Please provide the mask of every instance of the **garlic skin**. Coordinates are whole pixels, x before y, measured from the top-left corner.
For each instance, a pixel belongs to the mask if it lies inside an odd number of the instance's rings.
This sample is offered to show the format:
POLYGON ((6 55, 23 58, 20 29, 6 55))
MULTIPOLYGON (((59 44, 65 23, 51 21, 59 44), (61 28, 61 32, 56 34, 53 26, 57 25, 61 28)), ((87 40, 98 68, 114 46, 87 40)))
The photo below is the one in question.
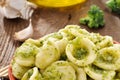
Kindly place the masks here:
POLYGON ((0 5, 0 14, 1 12, 3 16, 10 19, 20 17, 20 18, 28 20, 32 15, 32 14, 37 7, 35 4, 31 3, 26 0, 16 0, 18 1, 14 0, 3 0, 0 5))
POLYGON ((20 41, 24 41, 29 38, 32 37, 34 30, 33 32, 33 28, 32 23, 30 18, 29 26, 26 28, 18 32, 15 32, 14 37, 15 40, 20 41))
POLYGON ((21 15, 21 18, 26 19, 27 19, 31 18, 32 14, 37 7, 35 4, 28 2, 27 3, 27 4, 25 8, 24 8, 20 11, 21 15))

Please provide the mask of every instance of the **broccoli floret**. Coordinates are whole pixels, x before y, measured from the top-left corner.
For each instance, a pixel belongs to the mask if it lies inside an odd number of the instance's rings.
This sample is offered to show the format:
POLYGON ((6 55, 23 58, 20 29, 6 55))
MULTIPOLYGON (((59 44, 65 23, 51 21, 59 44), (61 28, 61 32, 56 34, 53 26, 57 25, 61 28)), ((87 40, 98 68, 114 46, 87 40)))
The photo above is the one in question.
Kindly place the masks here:
POLYGON ((102 10, 99 9, 101 8, 97 7, 99 6, 93 5, 89 8, 91 9, 89 10, 86 17, 85 18, 81 18, 80 21, 81 24, 88 25, 88 27, 93 28, 98 28, 104 26, 105 23, 104 18, 104 14, 102 10))
POLYGON ((119 14, 120 14, 120 0, 110 0, 106 2, 107 6, 111 9, 111 11, 116 13, 119 14))

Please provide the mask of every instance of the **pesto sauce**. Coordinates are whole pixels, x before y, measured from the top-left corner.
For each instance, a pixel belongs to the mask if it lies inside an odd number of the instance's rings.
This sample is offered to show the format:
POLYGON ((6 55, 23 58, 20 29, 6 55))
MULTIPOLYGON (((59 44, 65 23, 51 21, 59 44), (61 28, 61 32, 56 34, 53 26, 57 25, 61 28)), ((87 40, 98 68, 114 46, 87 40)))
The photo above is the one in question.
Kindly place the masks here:
POLYGON ((48 67, 43 73, 44 80, 66 80, 68 78, 68 80, 75 80, 75 78, 74 78, 74 73, 70 69, 66 69, 69 68, 70 64, 68 62, 65 61, 60 61, 60 62, 55 63, 48 67), (70 76, 66 77, 66 73, 68 73, 70 76), (68 67, 67 67, 68 66, 68 67), (65 67, 65 68, 64 68, 65 67), (65 70, 65 71, 64 70, 65 70), (68 70, 69 70, 69 71, 68 70), (64 71, 64 72, 63 72, 64 71))
POLYGON ((67 58, 66 53, 62 53, 59 60, 65 60, 63 61, 67 60, 67 58))
POLYGON ((55 33, 54 35, 53 33, 53 37, 59 39, 59 40, 63 38, 62 34, 55 33))
POLYGON ((104 60, 105 60, 109 63, 114 63, 114 59, 113 55, 110 54, 110 52, 106 52, 108 53, 104 54, 104 58, 103 56, 104 60))
POLYGON ((117 58, 113 55, 112 56, 111 52, 106 52, 106 54, 102 55, 98 55, 98 59, 97 57, 98 61, 103 62, 107 64, 114 64, 117 58))
POLYGON ((74 53, 74 57, 80 60, 84 58, 85 58, 88 53, 86 49, 80 48, 78 49, 76 49, 74 53))
POLYGON ((58 71, 57 71, 55 66, 51 66, 53 67, 49 67, 49 69, 44 72, 43 76, 45 80, 60 80, 62 76, 62 74, 58 71))
POLYGON ((17 57, 20 56, 23 58, 34 57, 36 54, 38 50, 39 49, 35 46, 31 44, 25 44, 21 46, 16 50, 15 56, 17 57))
POLYGON ((63 38, 62 34, 58 33, 53 33, 48 35, 47 35, 44 40, 46 41, 47 40, 50 38, 54 38, 60 40, 63 38))
POLYGON ((102 74, 104 71, 104 70, 94 65, 90 65, 90 68, 93 72, 102 74))
POLYGON ((32 69, 28 71, 28 73, 27 77, 30 78, 31 77, 33 73, 33 69, 32 69))

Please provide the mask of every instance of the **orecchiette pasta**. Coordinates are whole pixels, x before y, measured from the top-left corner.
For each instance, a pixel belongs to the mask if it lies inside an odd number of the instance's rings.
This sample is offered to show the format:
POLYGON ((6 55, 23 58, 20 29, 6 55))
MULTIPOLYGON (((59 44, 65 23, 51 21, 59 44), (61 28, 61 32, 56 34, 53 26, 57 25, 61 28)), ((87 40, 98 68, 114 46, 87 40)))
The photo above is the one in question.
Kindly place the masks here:
POLYGON ((84 68, 85 71, 88 75, 89 76, 93 79, 96 80, 113 80, 113 79, 115 75, 115 71, 109 71, 101 69, 96 66, 91 64, 92 65, 88 65, 85 67, 84 68))
POLYGON ((53 33, 49 34, 39 39, 45 41, 50 39, 48 38, 54 38, 56 40, 61 40, 63 37, 63 35, 59 33, 53 33))
POLYGON ((43 45, 41 41, 41 40, 27 39, 29 40, 27 40, 22 44, 32 44, 38 47, 41 47, 43 45))
POLYGON ((23 66, 31 67, 34 66, 35 61, 35 57, 38 52, 38 47, 36 47, 36 46, 32 44, 26 44, 28 43, 24 44, 18 48, 17 49, 15 53, 15 59, 17 63, 23 66))
POLYGON ((67 38, 63 38, 63 36, 61 34, 57 33, 54 33, 50 34, 40 39, 44 41, 44 44, 47 40, 48 41, 54 42, 53 43, 59 50, 61 54, 65 52, 65 48, 68 42, 67 38))
POLYGON ((26 72, 31 68, 29 67, 25 67, 20 65, 15 62, 13 63, 12 64, 12 70, 13 74, 17 79, 21 79, 25 73, 26 72))
POLYGON ((89 38, 94 44, 98 44, 99 43, 103 40, 103 36, 102 36, 98 33, 90 33, 92 34, 88 34, 90 35, 86 37, 89 38))
POLYGON ((70 32, 66 29, 61 29, 61 31, 60 29, 58 33, 60 33, 63 37, 64 38, 68 38, 66 39, 71 40, 75 39, 76 36, 75 36, 70 32))
POLYGON ((77 38, 69 43, 68 44, 66 48, 66 54, 69 60, 75 64, 79 66, 85 66, 89 64, 90 64, 95 60, 96 56, 95 49, 94 51, 95 46, 93 42, 86 38, 82 38, 78 37, 77 38))
POLYGON ((53 63, 43 72, 43 76, 45 80, 76 80, 76 77, 74 68, 66 61, 58 61, 53 63))
POLYGON ((103 39, 104 40, 102 40, 96 44, 99 49, 106 47, 108 47, 113 45, 113 41, 112 37, 108 36, 104 36, 103 39))
POLYGON ((81 29, 79 26, 75 25, 68 25, 64 28, 67 30, 73 35, 77 37, 82 37, 80 36, 85 37, 90 36, 89 32, 84 29, 81 29))
POLYGON ((78 66, 72 63, 70 63, 73 68, 75 69, 76 73, 77 80, 87 80, 87 76, 83 68, 82 67, 78 67, 78 66))
POLYGON ((120 44, 113 44, 113 47, 119 50, 120 52, 120 44))
POLYGON ((110 70, 115 70, 120 69, 120 52, 117 48, 113 47, 108 47, 101 49, 98 53, 98 55, 95 61, 94 62, 95 65, 103 69, 110 70))
POLYGON ((61 54, 65 53, 65 49, 68 43, 68 40, 65 38, 64 38, 60 40, 54 41, 53 37, 52 39, 48 40, 52 42, 53 42, 54 45, 59 49, 60 53, 61 54))
POLYGON ((90 33, 86 30, 79 27, 81 26, 73 25, 68 25, 63 29, 62 29, 57 32, 49 34, 37 40, 30 39, 26 40, 19 48, 18 47, 13 58, 12 65, 12 74, 19 80, 19 79, 24 80, 120 80, 120 44, 114 44, 113 41, 112 37, 108 36, 103 36, 98 33, 90 33))
POLYGON ((58 49, 52 42, 48 41, 47 40, 46 44, 45 44, 40 48, 39 52, 36 56, 35 65, 41 69, 44 69, 49 65, 55 61, 59 60, 60 56, 60 53, 58 49))
POLYGON ((65 49, 68 43, 68 40, 64 38, 60 40, 55 42, 55 44, 58 48, 61 54, 65 53, 65 49))
POLYGON ((27 71, 24 75, 21 80, 43 80, 43 79, 37 67, 35 67, 27 71))

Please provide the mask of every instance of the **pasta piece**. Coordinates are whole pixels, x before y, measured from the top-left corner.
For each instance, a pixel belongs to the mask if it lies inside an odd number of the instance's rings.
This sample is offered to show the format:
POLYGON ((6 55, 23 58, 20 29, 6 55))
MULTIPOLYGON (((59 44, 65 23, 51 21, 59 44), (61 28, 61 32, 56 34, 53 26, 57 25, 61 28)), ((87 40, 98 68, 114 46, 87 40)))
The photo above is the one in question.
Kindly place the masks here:
POLYGON ((94 48, 95 50, 95 46, 93 42, 86 38, 82 38, 78 37, 77 38, 69 43, 68 44, 66 48, 66 54, 69 60, 75 64, 79 66, 85 66, 89 64, 93 63, 94 59, 95 61, 96 55, 94 48))
POLYGON ((103 69, 110 70, 115 70, 120 69, 120 52, 117 48, 113 47, 109 47, 101 49, 98 53, 98 55, 94 63, 95 65, 103 69))
POLYGON ((100 43, 103 39, 105 37, 102 36, 98 33, 90 33, 88 37, 87 35, 88 39, 89 39, 95 44, 96 44, 100 43))
POLYGON ((24 75, 21 80, 43 80, 43 79, 37 67, 35 67, 27 71, 24 75))
POLYGON ((38 47, 41 47, 43 45, 41 41, 42 40, 37 39, 39 40, 30 39, 26 40, 23 44, 32 44, 38 47))
POLYGON ((77 80, 87 80, 87 76, 83 68, 79 67, 76 65, 72 63, 70 63, 73 68, 75 69, 76 73, 77 80))
POLYGON ((77 71, 78 75, 77 73, 77 80, 87 80, 85 71, 81 68, 78 68, 77 71))
POLYGON ((84 68, 85 71, 92 79, 97 80, 113 80, 113 79, 115 75, 115 71, 109 71, 101 69, 96 66, 91 64, 92 65, 89 65, 85 67, 84 68))
POLYGON ((58 48, 61 54, 65 53, 65 49, 68 43, 68 40, 64 38, 65 39, 60 40, 55 42, 55 44, 58 48))
POLYGON ((98 48, 99 49, 100 49, 111 46, 113 45, 113 41, 112 37, 108 36, 104 36, 103 38, 104 39, 100 41, 102 42, 99 42, 96 44, 98 48))
POLYGON ((75 39, 77 37, 72 34, 71 35, 71 31, 70 33, 67 29, 61 29, 61 31, 60 29, 58 33, 59 33, 64 37, 62 38, 67 38, 69 41, 75 39))
POLYGON ((61 54, 65 52, 65 48, 68 42, 69 41, 65 38, 63 38, 63 36, 61 34, 57 33, 54 33, 47 35, 44 37, 40 39, 44 41, 44 45, 46 41, 50 41, 53 42, 53 43, 59 50, 61 54))
POLYGON ((20 65, 15 62, 13 63, 12 64, 12 74, 13 74, 15 78, 20 79, 21 79, 26 72, 30 69, 29 67, 25 67, 20 65))
POLYGON ((84 29, 81 29, 80 26, 76 25, 69 25, 65 26, 65 28, 60 30, 59 31, 58 33, 60 33, 66 38, 69 40, 72 40, 76 38, 77 37, 82 37, 80 36, 85 37, 86 37, 90 35, 89 32, 84 29))
POLYGON ((39 49, 37 49, 39 48, 32 44, 24 44, 18 48, 17 49, 15 53, 15 61, 19 64, 23 66, 29 67, 33 67, 35 62, 35 57, 38 52, 39 49))
POLYGON ((49 39, 50 38, 54 38, 54 40, 60 40, 64 37, 59 33, 53 33, 49 34, 39 39, 45 41, 49 39))
POLYGON ((120 44, 113 44, 113 47, 119 50, 120 52, 120 44))
POLYGON ((80 26, 76 25, 67 25, 67 27, 66 25, 64 29, 68 29, 72 28, 76 29, 80 29, 80 26))
POLYGON ((74 68, 66 61, 57 61, 53 63, 48 67, 46 69, 43 73, 43 76, 45 80, 76 80, 76 77, 74 68))
POLYGON ((41 69, 45 69, 47 66, 56 61, 59 60, 60 56, 60 53, 58 49, 52 42, 48 41, 40 48, 40 49, 38 54, 36 56, 35 65, 41 69))
POLYGON ((67 30, 73 35, 77 37, 82 37, 80 36, 85 37, 90 36, 89 32, 84 29, 81 29, 80 26, 76 25, 68 25, 64 28, 67 30))
POLYGON ((55 40, 55 38, 50 38, 47 40, 53 42, 54 45, 59 49, 60 53, 61 54, 65 53, 65 49, 68 43, 68 40, 65 38, 64 38, 60 40, 55 40))

